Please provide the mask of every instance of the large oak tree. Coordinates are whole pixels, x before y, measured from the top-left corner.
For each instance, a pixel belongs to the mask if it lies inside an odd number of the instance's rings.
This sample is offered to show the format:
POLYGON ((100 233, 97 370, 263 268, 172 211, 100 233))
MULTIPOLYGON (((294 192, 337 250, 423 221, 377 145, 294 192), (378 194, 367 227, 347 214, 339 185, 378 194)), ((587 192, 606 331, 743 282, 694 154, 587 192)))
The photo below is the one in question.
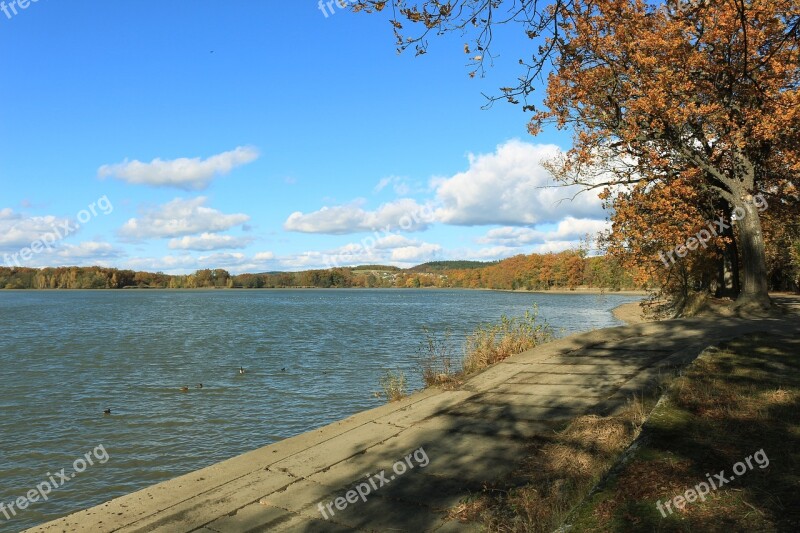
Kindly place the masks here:
POLYGON ((796 202, 800 167, 800 45, 800 5, 794 0, 702 0, 657 2, 638 0, 458 0, 386 1, 360 0, 355 10, 393 10, 393 23, 399 49, 412 47, 424 54, 429 34, 473 30, 474 41, 464 47, 475 64, 471 74, 479 73, 487 57, 492 55, 492 28, 501 23, 517 23, 533 41, 519 83, 502 89, 501 96, 533 113, 529 131, 536 135, 547 122, 574 130, 574 146, 554 168, 561 181, 617 191, 636 186, 637 195, 688 185, 704 195, 710 194, 730 212, 745 213, 735 219, 743 280, 739 303, 769 306, 767 273, 761 215, 752 198, 762 193, 773 202, 796 202), (547 75, 547 94, 542 107, 528 101, 540 74, 547 75), (407 38, 404 24, 420 24, 424 30, 407 38))

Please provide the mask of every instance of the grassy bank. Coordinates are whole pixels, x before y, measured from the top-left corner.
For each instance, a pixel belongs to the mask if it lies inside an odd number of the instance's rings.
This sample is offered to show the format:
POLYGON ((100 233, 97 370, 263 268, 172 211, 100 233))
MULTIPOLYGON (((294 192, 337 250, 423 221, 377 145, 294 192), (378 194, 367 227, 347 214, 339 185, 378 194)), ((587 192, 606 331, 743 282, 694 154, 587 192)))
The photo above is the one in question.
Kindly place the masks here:
POLYGON ((578 505, 607 472, 638 435, 648 409, 654 405, 655 400, 644 401, 636 399, 619 415, 608 417, 589 415, 579 417, 564 427, 554 426, 552 434, 535 438, 528 444, 526 456, 514 476, 490 486, 450 511, 450 518, 465 522, 478 522, 486 531, 505 532, 551 532, 557 529, 573 508, 578 505))
POLYGON ((568 522, 578 531, 797 531, 800 526, 800 509, 797 492, 800 487, 800 407, 800 340, 753 335, 731 342, 719 349, 709 349, 673 383, 664 399, 653 412, 644 428, 639 444, 626 460, 575 513, 568 522), (724 471, 722 477, 730 481, 723 483, 717 475, 724 471), (710 486, 709 495, 698 496, 710 486))
MULTIPOLYGON (((530 311, 526 311, 523 317, 508 317, 503 315, 499 322, 480 325, 467 337, 461 355, 455 351, 449 331, 439 333, 423 328, 424 338, 419 347, 417 358, 423 383, 426 387, 439 386, 448 389, 457 388, 467 377, 507 358, 552 340, 554 335, 551 327, 538 319, 538 312, 535 307, 530 311)), ((381 392, 377 393, 390 401, 397 401, 406 396, 406 377, 402 371, 387 371, 380 380, 381 392)))
POLYGON ((531 440, 522 469, 511 478, 476 495, 450 511, 452 518, 478 523, 490 531, 513 532, 591 531, 691 532, 696 531, 798 531, 800 519, 797 491, 800 486, 800 409, 800 339, 749 336, 706 351, 678 377, 666 376, 660 386, 632 402, 623 413, 610 417, 582 416, 547 436, 531 440), (711 481, 721 484, 716 474, 722 473, 729 482, 711 489, 711 481))

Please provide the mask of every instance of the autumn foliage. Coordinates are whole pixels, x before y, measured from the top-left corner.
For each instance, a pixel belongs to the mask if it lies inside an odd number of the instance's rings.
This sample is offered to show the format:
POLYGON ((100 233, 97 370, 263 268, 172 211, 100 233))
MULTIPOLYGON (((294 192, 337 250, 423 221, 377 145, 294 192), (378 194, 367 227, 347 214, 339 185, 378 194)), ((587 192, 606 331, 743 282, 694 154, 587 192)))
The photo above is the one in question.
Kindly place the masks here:
POLYGON ((579 287, 605 288, 613 290, 635 288, 634 276, 611 257, 586 257, 583 251, 577 250, 551 254, 520 255, 502 261, 489 263, 457 262, 434 263, 403 270, 396 267, 370 266, 289 272, 232 274, 222 269, 204 269, 188 275, 172 275, 97 267, 21 268, 0 268, 0 289, 118 289, 149 288, 172 289, 217 288, 243 288, 247 289, 301 287, 328 288, 420 288, 424 287, 510 289, 533 290, 568 289, 579 287), (468 263, 471 268, 456 268, 468 263))
MULTIPOLYGON (((672 272, 655 274, 670 289, 674 280, 683 278, 676 286, 709 289, 709 272, 715 272, 730 290, 738 292, 741 305, 769 306, 768 288, 776 285, 776 267, 787 264, 800 239, 796 226, 800 162, 800 5, 794 0, 574 0, 485 2, 477 0, 398 0, 394 27, 400 50, 415 45, 418 53, 426 51, 428 35, 452 32, 469 33, 474 41, 464 51, 481 51, 474 59, 480 67, 469 71, 473 76, 491 54, 492 28, 498 24, 516 24, 531 40, 530 50, 521 51, 522 75, 513 86, 501 88, 500 99, 522 104, 533 113, 528 130, 537 136, 548 124, 573 131, 573 146, 561 161, 551 162, 550 168, 562 183, 603 190, 615 226, 609 248, 616 253, 626 252, 625 262, 653 275, 654 251, 668 249, 717 216, 743 210, 747 216, 737 218, 733 232, 715 241, 713 248, 684 261, 672 272), (543 103, 533 99, 540 74, 548 77, 543 103), (751 200, 759 194, 776 210, 761 214, 751 200), (406 22, 424 27, 418 38, 403 38, 406 22), (769 254, 770 241, 786 245, 787 252, 769 254)), ((374 0, 360 0, 359 4, 374 4, 374 0)))

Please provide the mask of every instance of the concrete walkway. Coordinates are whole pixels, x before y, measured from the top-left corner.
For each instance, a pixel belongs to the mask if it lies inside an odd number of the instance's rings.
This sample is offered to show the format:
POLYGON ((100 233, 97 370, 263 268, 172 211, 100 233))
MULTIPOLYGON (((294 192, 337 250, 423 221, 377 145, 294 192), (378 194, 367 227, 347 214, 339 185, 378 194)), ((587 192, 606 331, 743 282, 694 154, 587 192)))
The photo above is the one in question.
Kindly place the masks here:
POLYGON ((781 320, 698 319, 658 322, 600 330, 555 341, 506 360, 471 378, 460 391, 425 390, 398 402, 352 416, 344 420, 114 500, 33 529, 37 532, 190 532, 215 533, 269 531, 470 531, 469 525, 446 521, 444 511, 487 483, 511 480, 525 451, 526 439, 584 413, 610 414, 624 407, 630 397, 658 379, 670 367, 689 363, 707 346, 755 331, 800 336, 800 318, 794 316, 781 320), (346 493, 359 486, 362 493, 372 480, 364 502, 356 492, 346 493))

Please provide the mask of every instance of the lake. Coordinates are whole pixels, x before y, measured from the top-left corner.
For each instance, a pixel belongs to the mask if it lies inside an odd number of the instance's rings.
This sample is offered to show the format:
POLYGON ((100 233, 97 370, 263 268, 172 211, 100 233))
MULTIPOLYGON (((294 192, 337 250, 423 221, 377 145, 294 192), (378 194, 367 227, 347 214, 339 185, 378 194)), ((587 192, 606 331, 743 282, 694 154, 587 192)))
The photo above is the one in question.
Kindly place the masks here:
POLYGON ((415 357, 426 327, 439 332, 450 329, 457 344, 480 323, 498 320, 502 314, 518 317, 537 303, 540 316, 563 334, 621 325, 611 314, 613 307, 642 298, 628 295, 540 294, 458 290, 306 290, 202 291, 0 291, 0 451, 0 503, 9 504, 52 477, 59 487, 9 520, 0 512, 0 531, 16 531, 160 482, 382 404, 374 393, 385 370, 404 370, 412 389, 422 386, 415 357), (72 471, 74 462, 88 453, 95 463, 68 481, 61 481, 56 472, 72 471), (91 455, 99 445, 107 454, 91 455))

